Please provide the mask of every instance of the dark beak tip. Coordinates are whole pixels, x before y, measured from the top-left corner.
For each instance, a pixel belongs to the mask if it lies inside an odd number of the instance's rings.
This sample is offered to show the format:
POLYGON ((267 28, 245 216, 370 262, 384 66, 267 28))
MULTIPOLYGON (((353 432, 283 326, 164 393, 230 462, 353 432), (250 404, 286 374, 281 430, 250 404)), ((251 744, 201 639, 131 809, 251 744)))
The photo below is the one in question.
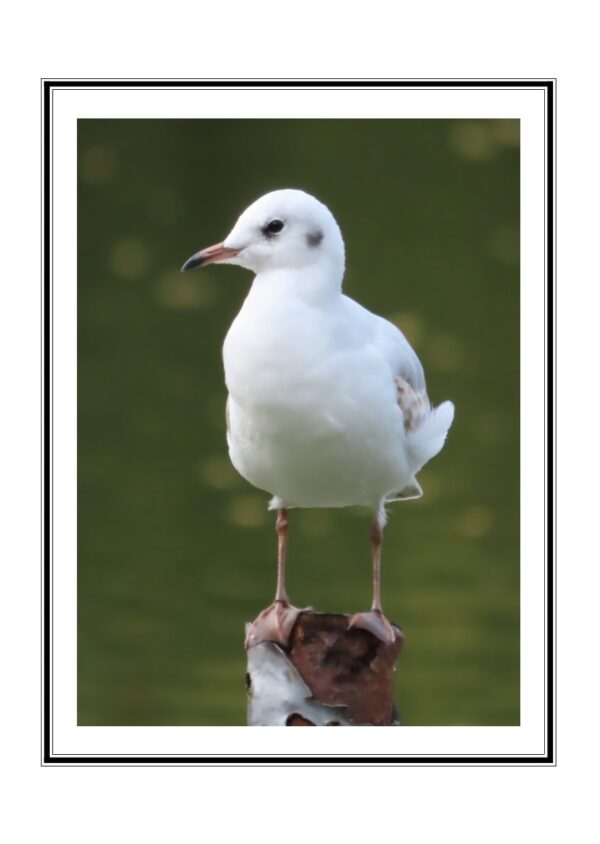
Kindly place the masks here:
POLYGON ((199 266, 203 263, 203 258, 197 256, 193 256, 185 261, 181 268, 181 272, 185 272, 195 268, 199 266))

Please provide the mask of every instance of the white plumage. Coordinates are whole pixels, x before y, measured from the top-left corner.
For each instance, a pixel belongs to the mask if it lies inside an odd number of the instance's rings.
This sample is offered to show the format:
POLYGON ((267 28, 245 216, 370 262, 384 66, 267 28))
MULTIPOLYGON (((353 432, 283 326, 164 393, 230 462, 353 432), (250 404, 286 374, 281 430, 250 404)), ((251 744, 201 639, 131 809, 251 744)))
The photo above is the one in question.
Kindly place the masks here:
POLYGON ((237 264, 257 273, 250 290, 227 335, 223 351, 226 384, 229 393, 227 442, 232 463, 246 480, 273 495, 271 508, 369 506, 374 510, 379 528, 385 523, 385 502, 420 495, 416 474, 442 448, 455 411, 450 401, 431 408, 421 363, 399 328, 375 315, 342 293, 344 243, 333 214, 317 199, 299 190, 279 190, 261 197, 243 213, 223 243, 194 255, 183 269, 214 261, 237 264))

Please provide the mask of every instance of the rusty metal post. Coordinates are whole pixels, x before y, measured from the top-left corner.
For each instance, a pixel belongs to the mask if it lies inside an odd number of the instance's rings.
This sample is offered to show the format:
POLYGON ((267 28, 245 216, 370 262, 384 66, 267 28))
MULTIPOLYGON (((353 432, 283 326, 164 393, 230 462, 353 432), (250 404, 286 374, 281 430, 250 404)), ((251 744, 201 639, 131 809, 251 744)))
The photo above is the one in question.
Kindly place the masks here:
POLYGON ((363 629, 348 629, 349 615, 327 614, 305 611, 298 616, 286 650, 271 642, 264 642, 249 649, 247 653, 248 726, 321 726, 398 725, 399 721, 393 699, 393 682, 397 658, 402 646, 404 637, 401 628, 394 627, 398 635, 393 645, 384 643, 363 629))

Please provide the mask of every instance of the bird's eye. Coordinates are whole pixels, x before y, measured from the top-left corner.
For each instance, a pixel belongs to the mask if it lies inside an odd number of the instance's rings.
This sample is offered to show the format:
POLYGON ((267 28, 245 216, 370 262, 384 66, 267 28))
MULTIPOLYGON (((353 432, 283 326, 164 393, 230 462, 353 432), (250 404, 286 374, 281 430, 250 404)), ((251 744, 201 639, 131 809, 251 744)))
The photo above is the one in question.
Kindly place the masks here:
POLYGON ((283 221, 278 219, 274 219, 269 222, 266 226, 264 230, 265 234, 277 234, 283 229, 284 225, 283 221))

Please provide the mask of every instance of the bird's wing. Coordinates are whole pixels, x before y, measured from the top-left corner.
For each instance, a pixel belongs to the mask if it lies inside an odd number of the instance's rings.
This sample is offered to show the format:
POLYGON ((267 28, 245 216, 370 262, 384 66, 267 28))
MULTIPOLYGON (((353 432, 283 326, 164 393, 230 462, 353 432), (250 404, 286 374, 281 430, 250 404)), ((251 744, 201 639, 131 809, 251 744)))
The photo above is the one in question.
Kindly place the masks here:
MULTIPOLYGON (((406 434, 406 447, 416 472, 441 450, 454 417, 454 404, 446 400, 433 409, 427 394, 423 368, 416 354, 400 330, 396 326, 379 317, 375 327, 376 345, 390 366, 390 376, 394 379, 397 392, 397 402, 403 414, 406 434)), ((422 492, 417 484, 418 491, 414 493, 414 474, 412 480, 400 494, 400 497, 414 497, 422 492)))
POLYGON ((415 431, 426 422, 431 413, 431 406, 427 393, 424 372, 420 361, 407 339, 399 329, 387 320, 378 316, 375 326, 375 344, 388 363, 396 385, 398 404, 404 415, 404 422, 406 431, 415 431))
POLYGON ((406 432, 405 445, 414 469, 413 477, 406 489, 411 489, 415 474, 434 456, 441 450, 454 417, 454 404, 446 400, 433 409, 427 394, 424 371, 418 357, 401 331, 387 320, 373 314, 348 297, 343 297, 345 310, 361 334, 363 342, 376 349, 388 368, 390 380, 395 384, 397 403, 402 413, 406 432))

